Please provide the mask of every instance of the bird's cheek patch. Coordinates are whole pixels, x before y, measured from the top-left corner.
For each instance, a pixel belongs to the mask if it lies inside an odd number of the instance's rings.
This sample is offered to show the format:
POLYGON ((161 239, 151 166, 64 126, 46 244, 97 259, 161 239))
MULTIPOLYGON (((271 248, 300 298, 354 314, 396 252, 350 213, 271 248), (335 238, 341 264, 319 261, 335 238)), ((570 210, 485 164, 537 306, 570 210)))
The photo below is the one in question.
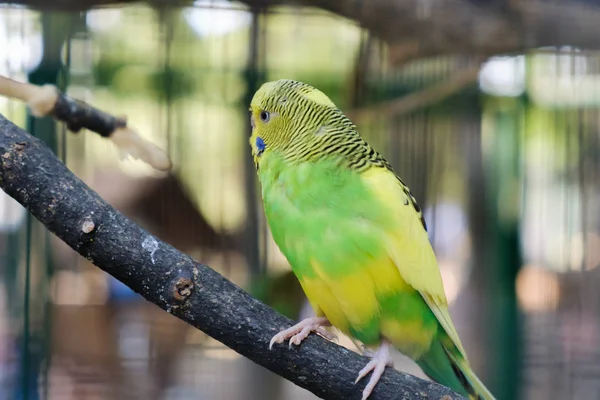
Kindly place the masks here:
POLYGON ((266 145, 263 139, 262 138, 257 136, 255 140, 255 143, 257 151, 257 155, 259 156, 263 153, 266 148, 266 145))

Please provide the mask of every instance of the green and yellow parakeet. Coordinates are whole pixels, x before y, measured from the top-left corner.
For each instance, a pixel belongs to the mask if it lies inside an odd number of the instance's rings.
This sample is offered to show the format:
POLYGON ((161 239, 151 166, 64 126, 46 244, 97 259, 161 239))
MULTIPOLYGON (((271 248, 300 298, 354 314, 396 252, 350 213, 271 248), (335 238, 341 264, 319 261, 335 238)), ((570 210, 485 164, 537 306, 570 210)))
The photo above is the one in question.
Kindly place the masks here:
POLYGON ((272 337, 271 346, 290 338, 290 344, 298 345, 311 331, 331 339, 331 334, 322 327, 332 325, 374 351, 370 351, 371 361, 358 373, 357 382, 372 371, 371 377, 363 392, 363 400, 369 396, 387 366, 393 366, 389 352, 391 346, 413 359, 433 379, 472 399, 490 400, 494 398, 470 368, 466 355, 450 316, 441 277, 420 209, 410 191, 393 170, 389 163, 360 136, 353 124, 324 93, 308 85, 291 79, 265 83, 256 93, 250 105, 252 132, 250 142, 261 186, 265 212, 274 240, 288 260, 317 316, 306 319, 272 337))

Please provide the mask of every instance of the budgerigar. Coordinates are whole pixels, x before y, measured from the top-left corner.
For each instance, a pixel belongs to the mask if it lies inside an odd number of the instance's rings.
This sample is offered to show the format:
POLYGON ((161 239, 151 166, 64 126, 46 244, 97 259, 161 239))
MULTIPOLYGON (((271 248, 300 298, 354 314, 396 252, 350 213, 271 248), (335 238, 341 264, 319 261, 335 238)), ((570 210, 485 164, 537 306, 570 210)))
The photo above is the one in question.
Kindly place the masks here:
POLYGON ((250 105, 252 132, 250 143, 261 186, 265 212, 274 240, 289 262, 316 314, 274 336, 271 345, 290 339, 290 345, 297 345, 313 331, 329 339, 331 334, 322 327, 332 325, 372 350, 371 361, 358 373, 357 382, 371 372, 371 377, 363 392, 363 400, 369 397, 387 366, 393 366, 389 351, 391 346, 411 358, 433 379, 472 399, 490 400, 494 398, 470 368, 465 352, 449 314, 443 284, 421 211, 410 191, 385 159, 360 136, 353 124, 324 93, 306 84, 291 80, 267 82, 255 93, 250 105))

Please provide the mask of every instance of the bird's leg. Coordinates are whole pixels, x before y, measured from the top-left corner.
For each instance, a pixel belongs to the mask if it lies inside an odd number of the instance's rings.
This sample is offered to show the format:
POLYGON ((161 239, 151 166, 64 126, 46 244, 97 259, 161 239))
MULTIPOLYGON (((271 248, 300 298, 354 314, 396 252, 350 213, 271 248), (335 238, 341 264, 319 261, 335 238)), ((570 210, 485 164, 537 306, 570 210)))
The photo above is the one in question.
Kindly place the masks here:
POLYGON ((373 358, 376 354, 376 350, 372 350, 368 348, 364 347, 363 347, 362 351, 362 355, 369 358, 373 358))
POLYGON ((393 361, 390 355, 390 343, 384 339, 377 350, 373 353, 371 361, 360 371, 356 380, 355 385, 370 372, 373 371, 372 375, 368 383, 364 389, 363 392, 362 400, 366 400, 370 395, 378 382, 384 371, 386 366, 393 367, 393 361))
POLYGON ((271 349, 274 343, 283 343, 285 340, 290 339, 289 344, 289 348, 293 345, 299 345, 312 331, 329 340, 333 340, 337 337, 323 328, 325 326, 332 326, 326 317, 312 317, 305 319, 293 326, 276 334, 271 340, 268 348, 271 349))

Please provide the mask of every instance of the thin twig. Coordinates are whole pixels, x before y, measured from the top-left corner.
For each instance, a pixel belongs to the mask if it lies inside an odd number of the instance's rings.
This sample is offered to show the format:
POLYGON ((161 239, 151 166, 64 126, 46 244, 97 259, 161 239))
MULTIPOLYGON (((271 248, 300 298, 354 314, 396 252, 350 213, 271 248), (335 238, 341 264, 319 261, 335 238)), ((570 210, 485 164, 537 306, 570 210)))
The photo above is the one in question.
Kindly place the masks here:
POLYGON ((454 94, 476 81, 480 70, 478 62, 476 67, 472 67, 457 73, 447 80, 415 93, 410 94, 401 98, 395 99, 349 111, 347 114, 349 118, 356 120, 370 116, 397 116, 409 113, 430 105, 434 104, 454 94))
MULTIPOLYGON (((283 328, 291 326, 293 322, 257 300, 207 266, 199 263, 144 230, 114 209, 67 169, 42 142, 19 128, 0 115, 0 187, 26 208, 51 231, 81 255, 150 301, 262 366, 325 399, 359 399, 365 383, 353 384, 358 371, 368 362, 367 358, 312 334, 297 348, 288 349, 288 345, 276 346, 270 351, 268 345, 272 336, 283 328)), ((446 387, 388 368, 372 394, 371 400, 391 399, 420 400, 458 399, 463 398, 446 387)))
POLYGON ((168 171, 173 166, 166 152, 144 139, 127 125, 126 117, 115 117, 78 100, 72 98, 59 91, 54 85, 39 86, 27 83, 18 82, 0 75, 0 95, 26 102, 34 116, 40 117, 51 115, 60 121, 65 122, 69 130, 76 133, 85 128, 111 140, 120 150, 125 155, 129 155, 136 159, 140 159, 158 170, 168 171))

